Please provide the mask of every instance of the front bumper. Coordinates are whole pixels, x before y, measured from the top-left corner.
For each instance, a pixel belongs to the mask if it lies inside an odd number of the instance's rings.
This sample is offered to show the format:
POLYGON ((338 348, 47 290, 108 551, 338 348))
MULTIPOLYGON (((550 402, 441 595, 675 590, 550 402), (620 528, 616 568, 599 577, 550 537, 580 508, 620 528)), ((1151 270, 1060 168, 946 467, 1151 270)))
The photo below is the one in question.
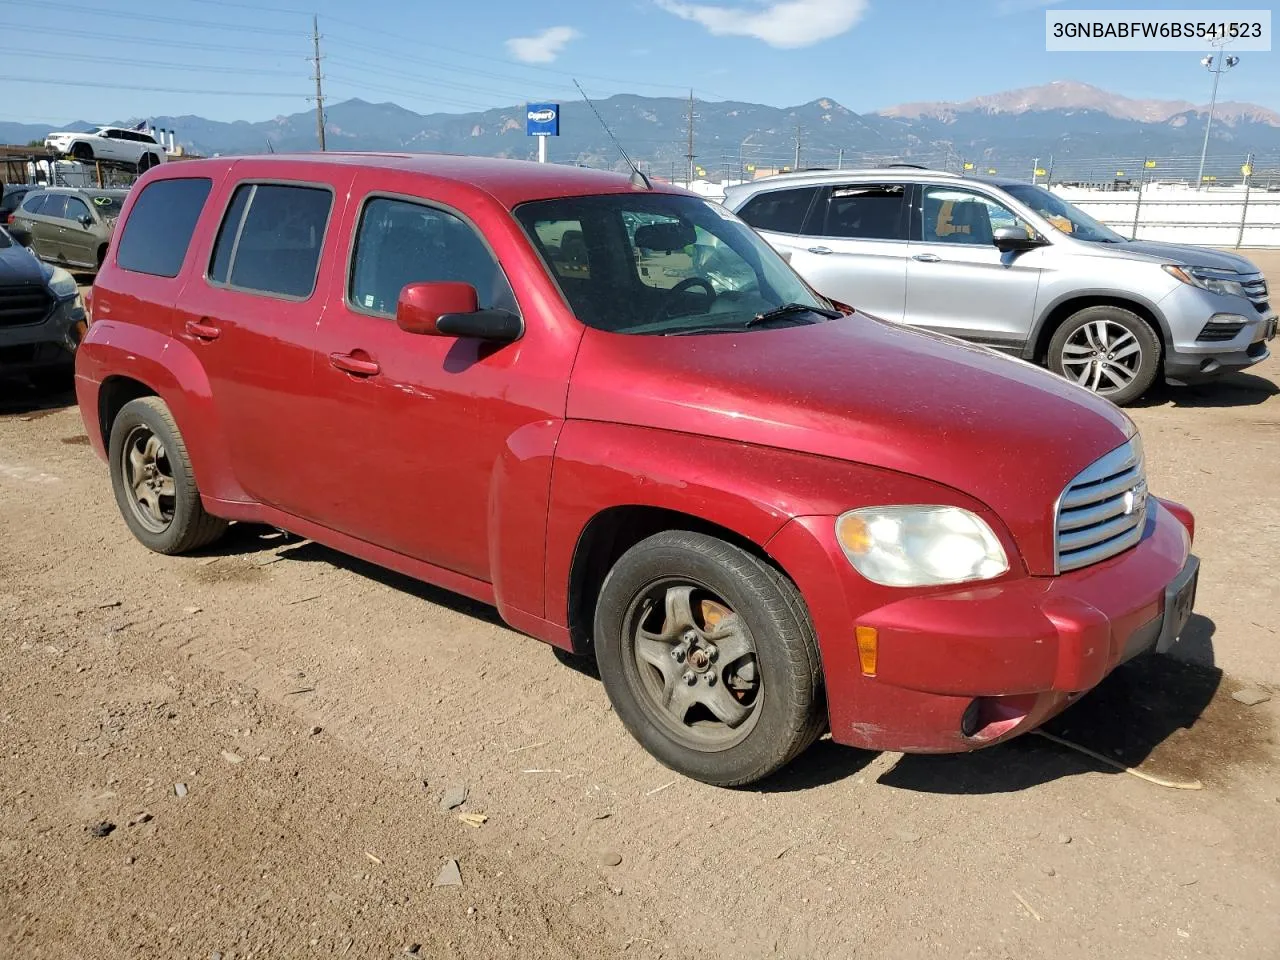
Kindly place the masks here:
POLYGON ((1165 351, 1164 372, 1166 380, 1176 384, 1189 384, 1208 381, 1228 373, 1244 369, 1266 359, 1269 355, 1268 343, 1276 336, 1277 315, 1268 307, 1261 312, 1248 298, 1215 294, 1185 285, 1180 286, 1160 303, 1172 338, 1165 351), (1211 319, 1233 317, 1244 323, 1233 339, 1222 341, 1202 340, 1201 336, 1211 319))
POLYGON ((832 736, 837 742, 870 749, 912 752, 957 752, 983 747, 1034 729, 1094 686, 1119 664, 1146 651, 1168 648, 1190 614, 1198 563, 1189 553, 1192 520, 1183 508, 1153 498, 1143 539, 1137 546, 1108 561, 1055 577, 1013 577, 993 584, 904 592, 870 586, 853 571, 835 543, 833 518, 800 518, 789 523, 768 546, 771 554, 796 577, 817 628, 823 659, 832 736), (878 637, 878 660, 873 677, 862 673, 854 638, 854 625, 875 627, 878 637))
POLYGON ((0 327, 0 375, 70 365, 78 345, 86 330, 86 317, 80 298, 56 301, 46 318, 38 323, 0 327))

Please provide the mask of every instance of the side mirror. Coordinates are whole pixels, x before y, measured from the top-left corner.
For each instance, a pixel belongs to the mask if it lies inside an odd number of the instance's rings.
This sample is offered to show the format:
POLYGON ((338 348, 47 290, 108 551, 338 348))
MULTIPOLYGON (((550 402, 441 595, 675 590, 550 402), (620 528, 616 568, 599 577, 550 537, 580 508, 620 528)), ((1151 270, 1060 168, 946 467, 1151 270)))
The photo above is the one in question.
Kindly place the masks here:
POLYGON ((32 235, 27 227, 15 223, 9 225, 6 229, 15 242, 24 247, 30 247, 32 240, 32 235))
POLYGON ((518 339, 523 332, 523 322, 519 316, 501 309, 479 310, 476 289, 469 284, 454 282, 419 282, 406 285, 401 292, 397 304, 396 323, 405 332, 421 335, 479 339, 496 342, 508 342, 518 339))
POLYGON ((92 216, 88 214, 82 214, 77 218, 79 223, 86 228, 91 226, 94 222, 92 216))
POLYGON ((1031 250, 1046 245, 1046 241, 1040 237, 1028 237, 1025 230, 1014 227, 1000 227, 993 232, 993 245, 1003 252, 1017 252, 1031 250))

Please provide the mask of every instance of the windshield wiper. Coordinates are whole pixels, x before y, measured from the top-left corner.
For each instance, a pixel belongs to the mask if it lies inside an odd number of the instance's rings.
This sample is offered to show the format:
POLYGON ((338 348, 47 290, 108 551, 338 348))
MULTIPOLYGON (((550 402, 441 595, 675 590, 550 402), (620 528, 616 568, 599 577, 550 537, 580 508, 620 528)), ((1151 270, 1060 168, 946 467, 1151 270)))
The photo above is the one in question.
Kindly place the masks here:
POLYGON ((795 302, 791 302, 758 314, 746 321, 743 327, 748 328, 773 321, 787 319, 803 313, 812 313, 830 319, 837 319, 844 315, 838 312, 795 302))

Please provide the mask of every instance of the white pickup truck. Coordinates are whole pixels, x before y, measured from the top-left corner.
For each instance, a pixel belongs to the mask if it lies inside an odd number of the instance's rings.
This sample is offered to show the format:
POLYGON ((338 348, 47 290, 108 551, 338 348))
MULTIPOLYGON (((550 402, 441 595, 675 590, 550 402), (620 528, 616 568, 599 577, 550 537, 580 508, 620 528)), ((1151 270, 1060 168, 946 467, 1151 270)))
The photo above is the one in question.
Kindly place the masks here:
POLYGON ((149 133, 123 128, 103 126, 89 132, 52 132, 45 139, 46 147, 60 154, 82 162, 100 160, 134 164, 141 173, 166 159, 165 148, 149 133))

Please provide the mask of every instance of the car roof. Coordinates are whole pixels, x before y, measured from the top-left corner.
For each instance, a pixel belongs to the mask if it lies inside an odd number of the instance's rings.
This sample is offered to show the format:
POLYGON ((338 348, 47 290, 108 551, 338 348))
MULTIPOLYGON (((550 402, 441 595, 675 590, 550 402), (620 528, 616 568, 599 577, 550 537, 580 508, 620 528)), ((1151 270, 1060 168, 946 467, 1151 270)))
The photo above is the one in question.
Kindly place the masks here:
MULTIPOLYGON (((489 195, 508 208, 533 200, 602 194, 641 192, 627 174, 558 164, 542 164, 531 161, 439 154, 332 152, 323 153, 269 154, 192 160, 156 168, 160 177, 207 175, 210 169, 224 169, 229 165, 241 162, 282 167, 279 176, 286 178, 310 166, 342 165, 417 174, 427 179, 472 187, 489 195)), ((653 181, 648 192, 694 196, 683 189, 653 181)))
POLYGON ((854 182, 865 180, 879 182, 889 181, 954 183, 959 182, 976 183, 998 188, 1015 185, 1026 185, 1026 181, 1007 177, 967 175, 953 172, 918 168, 903 165, 874 168, 850 168, 846 169, 801 171, 771 176, 737 185, 730 188, 734 193, 756 192, 762 190, 795 186, 808 186, 847 181, 854 182))
POLYGON ((64 186, 42 187, 50 193, 76 194, 92 194, 98 196, 115 196, 124 197, 130 191, 126 188, 107 188, 64 186))

